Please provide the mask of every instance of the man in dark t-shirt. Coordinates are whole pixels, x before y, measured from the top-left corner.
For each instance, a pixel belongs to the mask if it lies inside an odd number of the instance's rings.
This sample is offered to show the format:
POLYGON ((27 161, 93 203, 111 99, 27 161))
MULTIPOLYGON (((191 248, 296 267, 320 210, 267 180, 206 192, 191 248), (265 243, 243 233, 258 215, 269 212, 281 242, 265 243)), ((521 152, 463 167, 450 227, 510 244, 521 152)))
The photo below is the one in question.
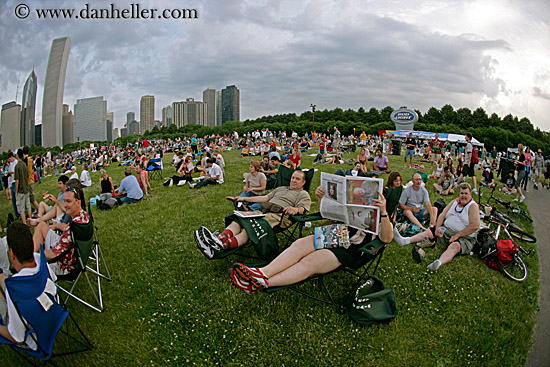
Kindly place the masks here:
POLYGON ((405 143, 406 147, 404 162, 407 163, 407 157, 410 157, 409 164, 412 165, 412 157, 413 159, 415 153, 416 143, 413 137, 412 133, 409 133, 405 143))

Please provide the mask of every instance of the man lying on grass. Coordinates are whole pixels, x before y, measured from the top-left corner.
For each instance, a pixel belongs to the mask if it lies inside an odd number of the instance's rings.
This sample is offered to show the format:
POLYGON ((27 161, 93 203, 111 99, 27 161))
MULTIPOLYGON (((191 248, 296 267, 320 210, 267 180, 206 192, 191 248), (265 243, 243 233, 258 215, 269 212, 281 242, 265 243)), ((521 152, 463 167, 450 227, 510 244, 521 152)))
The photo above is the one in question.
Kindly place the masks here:
MULTIPOLYGON (((343 247, 315 249, 314 234, 297 240, 270 263, 262 268, 249 267, 237 262, 229 271, 230 279, 233 285, 248 294, 270 287, 283 286, 297 283, 315 274, 323 274, 333 271, 342 265, 349 266, 365 254, 358 249, 374 239, 372 234, 349 227, 349 233, 351 245, 348 249, 343 247)), ((392 226, 386 211, 386 200, 380 191, 380 199, 373 199, 373 205, 380 208, 380 229, 378 237, 383 243, 389 243, 393 240, 392 226)), ((315 192, 318 198, 322 201, 325 193, 322 187, 318 187, 315 192)))
POLYGON ((293 215, 302 214, 309 210, 311 205, 311 199, 308 192, 302 189, 306 182, 306 177, 305 172, 298 170, 291 175, 290 186, 282 186, 275 189, 267 195, 250 197, 241 197, 237 196, 230 198, 236 201, 245 201, 253 203, 267 203, 270 211, 265 217, 258 219, 243 218, 235 215, 231 217, 234 221, 219 235, 215 235, 205 227, 201 226, 194 234, 195 240, 200 251, 209 259, 213 257, 215 252, 236 248, 243 245, 248 242, 250 237, 254 243, 261 240, 256 235, 256 225, 273 227, 280 224, 286 228, 292 223, 287 219, 283 219, 281 224, 281 219, 284 214, 293 215))
POLYGON ((449 262, 460 253, 465 254, 469 254, 476 242, 477 232, 480 226, 480 218, 479 207, 472 197, 472 191, 471 186, 467 183, 463 183, 459 185, 460 191, 459 198, 450 202, 446 207, 438 218, 435 226, 430 228, 423 232, 410 237, 403 238, 395 228, 394 231, 394 237, 397 243, 403 246, 407 244, 414 243, 429 239, 435 242, 436 238, 438 242, 448 246, 446 250, 439 259, 427 266, 431 271, 437 271, 440 266, 449 262))

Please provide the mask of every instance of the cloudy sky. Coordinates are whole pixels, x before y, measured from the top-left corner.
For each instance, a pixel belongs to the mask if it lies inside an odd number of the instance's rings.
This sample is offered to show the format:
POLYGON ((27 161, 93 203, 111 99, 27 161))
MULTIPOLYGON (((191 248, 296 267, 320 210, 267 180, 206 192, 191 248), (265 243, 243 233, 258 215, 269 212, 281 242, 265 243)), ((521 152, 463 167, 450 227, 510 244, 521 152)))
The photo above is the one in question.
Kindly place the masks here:
POLYGON ((306 111, 312 102, 318 109, 405 106, 425 112, 431 106, 439 108, 446 104, 473 109, 481 106, 490 114, 495 112, 502 117, 508 114, 529 118, 536 127, 550 131, 550 0, 390 0, 378 1, 356 0, 240 0, 116 1, 1 0, 0 8, 0 104, 14 100, 19 82, 17 102, 21 103, 23 85, 33 67, 39 79, 36 119, 41 120, 43 85, 52 39, 68 35, 72 43, 66 77, 64 100, 72 109, 77 99, 103 95, 108 102, 108 110, 115 113, 115 127, 122 127, 130 110, 139 115, 139 103, 141 95, 152 94, 156 99, 156 119, 161 119, 161 107, 191 97, 202 101, 202 90, 210 87, 218 90, 233 84, 241 90, 241 119, 252 119, 263 115, 306 111), (97 20, 69 19, 46 20, 37 18, 36 8, 84 8, 87 1, 96 8, 109 7, 112 2, 120 9, 129 8, 131 2, 143 8, 172 9, 197 9, 198 19, 97 20), (31 12, 25 20, 15 17, 16 5, 28 4, 31 12))

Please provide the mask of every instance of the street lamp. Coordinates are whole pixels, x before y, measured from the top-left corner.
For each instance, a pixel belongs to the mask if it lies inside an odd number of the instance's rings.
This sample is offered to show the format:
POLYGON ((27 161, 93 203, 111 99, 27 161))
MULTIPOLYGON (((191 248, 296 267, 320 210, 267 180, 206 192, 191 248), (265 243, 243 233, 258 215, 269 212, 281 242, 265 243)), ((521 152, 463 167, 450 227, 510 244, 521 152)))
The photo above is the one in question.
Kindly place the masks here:
POLYGON ((310 104, 311 109, 312 107, 313 119, 313 133, 315 130, 315 121, 314 116, 315 118, 316 105, 312 104, 310 104))

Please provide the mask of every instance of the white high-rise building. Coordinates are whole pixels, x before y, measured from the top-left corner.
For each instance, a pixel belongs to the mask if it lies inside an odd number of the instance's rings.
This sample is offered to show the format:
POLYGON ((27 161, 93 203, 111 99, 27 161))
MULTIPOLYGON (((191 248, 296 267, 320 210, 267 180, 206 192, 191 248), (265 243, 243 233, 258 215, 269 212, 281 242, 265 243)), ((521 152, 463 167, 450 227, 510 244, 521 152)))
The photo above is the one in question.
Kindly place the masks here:
POLYGON ((106 122, 107 116, 107 101, 103 100, 103 96, 88 98, 78 99, 74 107, 74 141, 107 141, 107 126, 106 122))
POLYGON ((50 52, 45 81, 42 105, 42 146, 46 147, 63 146, 62 118, 63 114, 63 100, 65 77, 70 47, 71 43, 69 37, 64 37, 53 40, 50 52))

